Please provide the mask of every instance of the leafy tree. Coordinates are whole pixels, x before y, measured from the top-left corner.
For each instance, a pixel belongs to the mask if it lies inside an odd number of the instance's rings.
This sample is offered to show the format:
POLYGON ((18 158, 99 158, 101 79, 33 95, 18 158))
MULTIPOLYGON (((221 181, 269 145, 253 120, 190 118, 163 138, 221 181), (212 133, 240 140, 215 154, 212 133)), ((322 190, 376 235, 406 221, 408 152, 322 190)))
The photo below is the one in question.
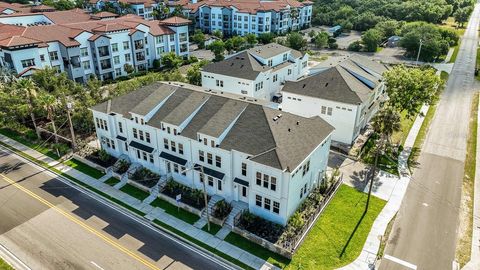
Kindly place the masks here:
POLYGON ((286 36, 286 46, 296 50, 303 50, 306 48, 307 44, 307 40, 303 38, 303 37, 300 33, 296 32, 292 32, 286 36))
POLYGON ((251 33, 250 33, 245 36, 246 43, 247 43, 249 47, 252 47, 258 43, 257 38, 255 34, 251 33))
POLYGON ((232 41, 231 42, 231 45, 232 49, 236 51, 240 51, 240 50, 244 49, 247 44, 247 42, 245 38, 240 36, 234 36, 228 40, 232 41))
POLYGON ((357 52, 361 51, 362 47, 362 45, 360 41, 355 41, 351 43, 350 43, 347 49, 349 51, 353 51, 357 52))
POLYGON ((164 54, 163 53, 161 60, 165 68, 170 69, 177 69, 182 65, 183 61, 184 60, 173 52, 169 52, 164 54))
POLYGON ((362 42, 365 46, 365 50, 369 52, 375 52, 382 39, 382 33, 376 29, 368 29, 362 36, 362 42))
POLYGON ((388 103, 393 108, 399 112, 406 112, 407 116, 412 117, 418 114, 420 109, 423 104, 430 104, 434 101, 437 88, 441 84, 441 79, 435 74, 435 70, 432 68, 423 69, 413 68, 408 68, 402 65, 398 65, 384 73, 386 84, 386 89, 389 99, 388 103))
POLYGON ((212 33, 212 35, 218 38, 222 39, 223 37, 223 32, 219 30, 214 30, 212 33))
POLYGON ((385 39, 395 35, 397 35, 397 33, 400 29, 402 27, 403 23, 395 20, 385 20, 387 21, 382 21, 377 24, 376 24, 375 28, 382 33, 383 39, 385 39))
POLYGON ((314 38, 316 36, 316 32, 312 29, 308 34, 310 38, 314 38))
POLYGON ((214 53, 215 57, 215 61, 220 61, 224 59, 225 45, 225 43, 221 40, 216 40, 209 45, 208 48, 210 50, 214 53))
POLYGON ((196 30, 193 36, 192 37, 192 41, 197 44, 199 45, 197 46, 201 49, 205 48, 205 44, 206 38, 204 33, 200 30, 196 30))
POLYGON ((190 84, 201 86, 201 74, 200 65, 196 64, 193 64, 187 71, 187 79, 190 84))
POLYGON ((126 63, 125 65, 124 63, 124 69, 127 74, 132 74, 130 73, 134 72, 134 67, 130 64, 126 63))
POLYGON ((469 7, 463 7, 456 10, 453 14, 455 21, 461 26, 459 27, 463 27, 466 22, 468 21, 469 17, 473 10, 471 6, 467 6, 469 7))
MULTIPOLYGON (((154 7, 153 14, 154 18, 158 20, 162 20, 166 18, 170 15, 170 11, 168 7, 165 5, 158 5, 155 9, 154 7)), ((119 3, 121 3, 120 1, 119 3)))
POLYGON ((36 101, 38 89, 37 85, 30 79, 26 78, 22 78, 16 82, 13 86, 15 90, 12 93, 26 102, 18 105, 18 109, 26 114, 30 116, 32 124, 33 125, 38 137, 40 137, 40 134, 37 128, 35 113, 34 113, 36 105, 36 101))
POLYGON ((260 43, 265 44, 272 43, 275 38, 276 37, 274 33, 269 32, 267 33, 262 33, 258 35, 258 38, 257 38, 260 43))
POLYGON ((57 99, 52 94, 45 92, 40 92, 39 96, 37 98, 37 102, 40 107, 47 113, 47 119, 50 120, 52 127, 54 135, 55 143, 58 143, 58 139, 57 130, 55 123, 54 114, 55 109, 58 104, 57 99))
POLYGON ((58 10, 67 10, 74 9, 75 7, 75 3, 74 1, 64 0, 56 0, 58 1, 50 0, 43 0, 42 3, 42 4, 47 5, 53 7, 58 10))
POLYGON ((321 31, 315 37, 314 43, 317 48, 325 48, 323 47, 327 46, 329 39, 328 33, 321 31))

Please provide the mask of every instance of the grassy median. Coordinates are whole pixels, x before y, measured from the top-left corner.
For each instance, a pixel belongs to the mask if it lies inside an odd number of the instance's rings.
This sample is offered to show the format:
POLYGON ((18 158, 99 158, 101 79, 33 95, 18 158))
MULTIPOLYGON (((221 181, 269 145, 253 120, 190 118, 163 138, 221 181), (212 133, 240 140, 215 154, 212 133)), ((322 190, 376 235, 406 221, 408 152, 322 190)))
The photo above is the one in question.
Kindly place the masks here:
POLYGON ((14 268, 12 267, 3 260, 0 257, 0 270, 14 270, 14 268))

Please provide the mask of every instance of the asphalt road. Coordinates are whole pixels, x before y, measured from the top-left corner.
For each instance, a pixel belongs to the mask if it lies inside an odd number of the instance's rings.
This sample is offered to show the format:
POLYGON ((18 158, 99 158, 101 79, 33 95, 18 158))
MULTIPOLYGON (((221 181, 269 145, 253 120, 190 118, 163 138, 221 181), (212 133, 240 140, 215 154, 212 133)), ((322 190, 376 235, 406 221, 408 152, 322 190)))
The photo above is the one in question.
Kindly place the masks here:
POLYGON ((452 264, 455 257, 460 200, 466 150, 466 143, 472 95, 475 89, 474 69, 478 40, 477 33, 480 20, 480 6, 477 4, 469 22, 454 66, 436 112, 419 158, 420 167, 414 171, 412 179, 408 187, 407 192, 397 216, 385 250, 385 254, 379 269, 448 269, 452 269, 452 264))
POLYGON ((37 167, 23 162, 15 156, 0 150, 0 243, 32 269, 97 269, 101 270, 166 269, 228 269, 212 259, 201 252, 153 229, 68 185, 37 167))

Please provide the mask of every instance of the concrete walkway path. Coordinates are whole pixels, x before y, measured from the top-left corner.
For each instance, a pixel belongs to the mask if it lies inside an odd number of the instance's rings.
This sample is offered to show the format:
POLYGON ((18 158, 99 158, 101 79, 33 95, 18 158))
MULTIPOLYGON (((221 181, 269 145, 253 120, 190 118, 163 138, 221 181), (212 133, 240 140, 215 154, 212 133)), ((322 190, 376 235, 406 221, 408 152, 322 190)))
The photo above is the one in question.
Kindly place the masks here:
POLYGON ((146 213, 146 219, 151 221, 156 219, 178 230, 183 232, 192 237, 242 262, 255 269, 276 269, 278 268, 262 259, 255 256, 229 243, 177 218, 166 213, 163 209, 151 206, 121 191, 70 167, 22 144, 5 136, 0 134, 0 141, 36 159, 44 162, 70 176, 110 196, 123 202, 136 209, 146 213))

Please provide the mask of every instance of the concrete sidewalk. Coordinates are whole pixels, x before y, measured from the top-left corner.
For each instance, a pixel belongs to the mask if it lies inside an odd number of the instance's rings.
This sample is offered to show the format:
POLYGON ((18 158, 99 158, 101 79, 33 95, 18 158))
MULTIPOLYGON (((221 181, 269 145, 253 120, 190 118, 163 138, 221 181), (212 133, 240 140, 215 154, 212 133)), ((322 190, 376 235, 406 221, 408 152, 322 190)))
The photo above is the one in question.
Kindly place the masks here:
POLYGON ((123 202, 136 209, 145 213, 147 219, 152 220, 156 219, 183 232, 192 237, 242 262, 255 269, 276 269, 278 268, 262 259, 255 256, 217 237, 166 213, 163 209, 154 207, 131 196, 83 173, 61 163, 49 157, 18 142, 0 134, 0 141, 36 159, 46 163, 51 166, 76 179, 110 196, 123 202))
MULTIPOLYGON (((390 182, 391 187, 387 190, 391 191, 387 203, 374 222, 368 236, 360 255, 351 263, 339 269, 349 270, 374 269, 377 261, 377 254, 379 250, 382 237, 385 233, 388 224, 393 218, 398 211, 400 207, 410 181, 410 173, 407 162, 416 138, 422 124, 424 120, 424 116, 428 110, 429 106, 423 106, 420 113, 415 120, 411 128, 404 144, 404 149, 399 156, 398 163, 399 161, 399 172, 400 178, 392 185, 390 182)), ((379 173, 376 177, 376 180, 385 182, 389 180, 384 178, 387 175, 379 173)), ((384 196, 385 194, 379 193, 384 196)))

